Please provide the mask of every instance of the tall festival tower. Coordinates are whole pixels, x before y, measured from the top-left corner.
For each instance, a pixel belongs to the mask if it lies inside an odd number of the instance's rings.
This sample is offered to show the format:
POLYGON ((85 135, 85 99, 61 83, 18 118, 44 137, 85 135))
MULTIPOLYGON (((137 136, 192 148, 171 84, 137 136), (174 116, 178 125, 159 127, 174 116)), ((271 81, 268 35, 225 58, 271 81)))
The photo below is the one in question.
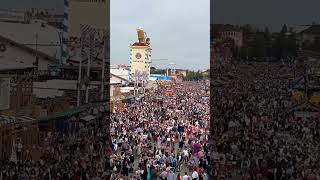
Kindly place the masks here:
POLYGON ((150 44, 150 38, 147 37, 147 35, 142 27, 137 28, 138 42, 136 42, 130 45, 130 75, 133 76, 137 75, 137 73, 140 74, 144 74, 148 76, 149 78, 150 74, 151 56, 151 49, 152 51, 150 44))

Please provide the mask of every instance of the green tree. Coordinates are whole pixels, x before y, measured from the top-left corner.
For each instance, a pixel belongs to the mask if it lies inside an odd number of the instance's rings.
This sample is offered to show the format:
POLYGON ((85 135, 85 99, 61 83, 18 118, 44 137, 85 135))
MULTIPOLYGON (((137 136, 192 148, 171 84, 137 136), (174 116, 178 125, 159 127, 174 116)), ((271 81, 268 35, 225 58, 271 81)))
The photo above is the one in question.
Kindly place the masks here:
POLYGON ((286 42, 287 46, 288 56, 292 57, 296 57, 297 55, 297 51, 298 47, 296 46, 298 46, 296 40, 296 33, 291 33, 287 39, 287 44, 286 42))
POLYGON ((202 80, 204 77, 202 72, 198 71, 197 72, 193 71, 188 71, 186 77, 185 76, 184 80, 189 81, 202 80))
POLYGON ((288 29, 285 23, 282 27, 281 32, 280 33, 284 35, 284 34, 288 32, 288 29))
POLYGON ((243 36, 246 37, 247 37, 252 34, 254 30, 253 29, 251 25, 247 24, 241 27, 241 28, 243 32, 243 36))
POLYGON ((288 44, 287 35, 288 29, 287 31, 287 27, 284 23, 280 32, 281 33, 274 34, 275 36, 275 40, 272 44, 272 52, 273 56, 277 58, 278 59, 284 58, 284 57, 288 56, 288 44))
POLYGON ((254 36, 254 38, 252 42, 251 43, 252 50, 251 51, 252 54, 250 54, 254 57, 257 57, 261 59, 262 58, 266 57, 267 53, 267 49, 266 40, 264 34, 265 33, 257 32, 254 36))
POLYGON ((268 57, 272 56, 271 52, 272 44, 272 39, 270 31, 268 27, 265 27, 264 32, 264 36, 266 43, 266 54, 268 57))

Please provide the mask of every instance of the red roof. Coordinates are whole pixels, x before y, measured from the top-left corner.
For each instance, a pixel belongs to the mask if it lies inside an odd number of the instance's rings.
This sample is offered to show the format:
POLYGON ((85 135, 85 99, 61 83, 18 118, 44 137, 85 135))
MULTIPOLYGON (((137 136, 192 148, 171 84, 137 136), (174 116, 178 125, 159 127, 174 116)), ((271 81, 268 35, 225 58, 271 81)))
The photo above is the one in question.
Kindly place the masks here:
POLYGON ((147 44, 145 43, 135 42, 137 43, 132 44, 132 46, 147 46, 147 44))

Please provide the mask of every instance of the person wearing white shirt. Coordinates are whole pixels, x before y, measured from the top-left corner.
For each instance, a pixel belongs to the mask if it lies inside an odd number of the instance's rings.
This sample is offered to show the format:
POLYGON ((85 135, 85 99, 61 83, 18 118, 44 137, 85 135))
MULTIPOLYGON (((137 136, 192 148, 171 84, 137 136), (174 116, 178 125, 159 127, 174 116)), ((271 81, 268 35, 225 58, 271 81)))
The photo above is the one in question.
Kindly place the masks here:
POLYGON ((118 147, 117 143, 114 143, 114 151, 116 152, 118 148, 118 147))
POLYGON ((199 175, 197 171, 193 171, 192 176, 192 180, 198 180, 199 179, 199 175))
POLYGON ((157 161, 160 161, 160 157, 161 158, 159 154, 158 153, 155 157, 157 161))
POLYGON ((185 174, 182 178, 182 180, 192 180, 189 178, 191 177, 187 175, 187 172, 185 172, 185 174))
POLYGON ((187 149, 184 149, 183 152, 184 161, 187 162, 188 160, 189 153, 187 149))

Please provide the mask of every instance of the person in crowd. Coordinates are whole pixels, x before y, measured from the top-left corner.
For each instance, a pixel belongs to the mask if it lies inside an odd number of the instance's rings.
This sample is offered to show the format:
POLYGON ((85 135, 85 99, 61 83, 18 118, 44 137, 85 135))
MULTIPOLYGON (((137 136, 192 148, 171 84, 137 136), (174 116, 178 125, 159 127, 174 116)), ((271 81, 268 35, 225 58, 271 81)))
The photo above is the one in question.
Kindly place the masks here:
POLYGON ((132 179, 151 180, 159 178, 172 180, 179 179, 192 179, 187 175, 192 173, 192 178, 199 179, 205 171, 208 175, 211 168, 206 168, 205 162, 209 162, 208 139, 210 114, 209 109, 209 100, 204 93, 209 87, 209 81, 194 81, 164 86, 159 84, 157 90, 152 93, 146 94, 144 98, 125 105, 122 112, 112 113, 110 117, 106 114, 99 115, 96 119, 89 121, 81 120, 80 116, 75 118, 69 132, 51 132, 45 135, 39 147, 41 154, 39 160, 31 160, 22 156, 25 146, 22 142, 16 145, 18 157, 18 163, 12 163, 8 159, 0 164, 0 178, 5 179, 80 179, 85 180, 93 179, 97 180, 114 179, 132 179), (174 93, 170 95, 164 95, 163 91, 170 87, 174 93), (178 173, 187 172, 182 178, 178 173), (203 172, 198 171, 202 168, 203 172))
MULTIPOLYGON (((215 172, 213 176, 226 178, 229 174, 240 176, 244 179, 273 179, 278 180, 301 179, 319 177, 319 163, 314 163, 320 160, 319 145, 319 117, 310 117, 306 120, 296 117, 292 108, 304 102, 295 102, 292 98, 292 90, 290 89, 288 76, 293 73, 293 68, 286 64, 270 63, 259 63, 255 64, 241 64, 218 67, 211 69, 211 76, 218 80, 222 81, 224 85, 212 87, 214 90, 211 102, 211 106, 214 120, 211 120, 212 154, 215 172)), ((297 66, 296 70, 296 77, 303 77, 304 69, 297 66)))

